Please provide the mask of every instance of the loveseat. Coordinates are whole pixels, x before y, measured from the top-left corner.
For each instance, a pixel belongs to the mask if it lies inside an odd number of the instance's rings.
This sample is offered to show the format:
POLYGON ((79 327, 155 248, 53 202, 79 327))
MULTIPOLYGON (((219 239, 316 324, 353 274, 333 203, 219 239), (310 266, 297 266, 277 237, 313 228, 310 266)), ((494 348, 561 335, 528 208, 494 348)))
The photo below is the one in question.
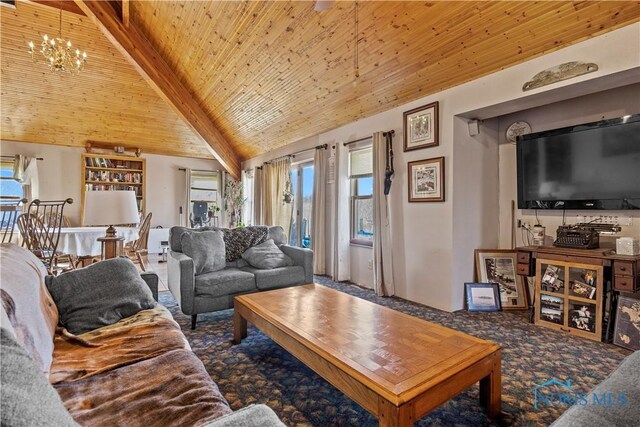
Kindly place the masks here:
POLYGON ((233 307, 233 298, 238 295, 298 285, 313 283, 313 251, 288 245, 285 232, 281 226, 257 226, 232 229, 205 227, 197 229, 176 226, 171 228, 169 233, 168 278, 168 286, 184 314, 191 315, 192 329, 196 328, 197 314, 229 309, 233 307), (257 252, 251 257, 247 253, 269 244, 271 240, 287 260, 282 263, 262 266, 261 261, 270 260, 261 258, 263 252, 257 252), (198 262, 211 264, 207 272, 198 273, 198 262), (208 251, 209 260, 196 259, 208 251), (206 233, 211 235, 209 239, 200 239, 206 233), (197 245, 191 241, 199 239, 197 245))
POLYGON ((46 268, 33 254, 15 244, 2 244, 0 249, 1 277, 0 337, 1 385, 1 424, 11 426, 70 426, 74 425, 181 426, 204 425, 212 427, 242 426, 283 426, 274 413, 265 405, 255 405, 233 412, 200 361, 191 350, 185 337, 167 309, 156 303, 153 296, 157 294, 157 275, 146 274, 143 281, 132 262, 125 258, 104 261, 83 269, 63 274, 54 278, 46 275, 46 268), (105 325, 91 330, 96 323, 105 325))

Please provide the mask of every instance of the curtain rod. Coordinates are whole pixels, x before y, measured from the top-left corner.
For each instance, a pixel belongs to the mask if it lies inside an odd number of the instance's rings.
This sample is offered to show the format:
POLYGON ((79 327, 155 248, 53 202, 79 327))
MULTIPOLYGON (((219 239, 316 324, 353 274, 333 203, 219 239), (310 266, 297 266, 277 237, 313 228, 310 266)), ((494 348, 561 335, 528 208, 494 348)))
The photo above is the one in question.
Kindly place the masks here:
MULTIPOLYGON (((0 158, 15 159, 15 155, 2 155, 0 158)), ((37 157, 34 159, 39 160, 43 160, 45 159, 41 157, 37 157)))
POLYGON ((278 157, 275 158, 265 162, 263 162, 263 166, 265 164, 269 164, 273 161, 289 157, 295 157, 295 155, 312 150, 322 149, 326 149, 328 148, 328 144, 322 144, 317 146, 292 153, 288 154, 278 157))
POLYGON ((346 146, 360 142, 362 142, 373 138, 373 136, 369 136, 355 140, 343 143, 343 146, 346 146))

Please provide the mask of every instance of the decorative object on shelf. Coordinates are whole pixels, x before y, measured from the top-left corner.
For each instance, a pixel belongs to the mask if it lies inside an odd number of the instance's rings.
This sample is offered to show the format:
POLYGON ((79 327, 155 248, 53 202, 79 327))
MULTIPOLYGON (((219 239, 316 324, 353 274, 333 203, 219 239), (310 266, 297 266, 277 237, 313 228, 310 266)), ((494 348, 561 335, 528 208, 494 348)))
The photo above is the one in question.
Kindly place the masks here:
POLYGON ((238 227, 243 226, 241 217, 243 206, 246 200, 243 193, 243 186, 241 181, 237 181, 231 178, 229 174, 226 174, 227 178, 225 183, 224 196, 225 210, 228 215, 229 228, 238 227))
POLYGON ((409 185, 408 202, 441 202, 445 200, 444 173, 444 157, 438 157, 408 163, 408 175, 409 185))
POLYGON ((530 125, 526 122, 522 121, 516 121, 509 126, 506 131, 506 136, 507 140, 511 143, 515 143, 518 136, 526 134, 531 133, 532 129, 530 125))
POLYGON ((635 351, 640 350, 640 300, 635 299, 623 296, 618 297, 615 326, 613 344, 635 351))
POLYGON ((108 226, 105 236, 98 239, 102 244, 102 255, 103 259, 107 259, 122 255, 122 249, 124 238, 117 236, 114 225, 123 224, 138 224, 140 220, 136 199, 135 191, 90 191, 85 194, 84 219, 85 225, 104 226, 108 226))
POLYGON ((294 195, 292 191, 292 184, 290 180, 287 180, 284 191, 283 192, 283 204, 289 204, 293 203, 294 195))
POLYGON ((497 283, 499 287, 501 304, 503 310, 523 310, 528 308, 528 301, 527 290, 522 276, 516 274, 517 254, 516 250, 492 249, 479 249, 475 251, 477 279, 481 282, 492 283, 497 283))
POLYGON ((136 147, 118 146, 107 144, 102 144, 94 142, 88 141, 85 145, 85 149, 87 153, 106 154, 112 154, 112 152, 118 155, 125 156, 131 156, 140 157, 142 153, 141 149, 136 147))
MULTIPOLYGON (((71 41, 62 38, 62 9, 60 9, 59 20, 59 30, 58 37, 50 38, 46 34, 42 36, 43 39, 40 45, 39 53, 44 57, 51 72, 68 72, 71 74, 77 74, 82 71, 87 61, 87 53, 78 49, 73 52, 71 41)), ((30 53, 33 60, 36 61, 36 50, 34 42, 30 41, 28 44, 30 53)))
POLYGON ((579 61, 572 61, 548 68, 538 73, 530 80, 523 85, 522 90, 526 91, 538 88, 572 78, 597 71, 599 69, 597 64, 593 63, 586 63, 579 61))
POLYGON ((438 101, 419 107, 403 113, 404 121, 403 120, 404 134, 404 152, 435 146, 439 146, 439 139, 438 112, 439 104, 438 101))
POLYGON ((501 311, 501 301, 499 287, 497 283, 465 283, 466 307, 468 311, 501 311))

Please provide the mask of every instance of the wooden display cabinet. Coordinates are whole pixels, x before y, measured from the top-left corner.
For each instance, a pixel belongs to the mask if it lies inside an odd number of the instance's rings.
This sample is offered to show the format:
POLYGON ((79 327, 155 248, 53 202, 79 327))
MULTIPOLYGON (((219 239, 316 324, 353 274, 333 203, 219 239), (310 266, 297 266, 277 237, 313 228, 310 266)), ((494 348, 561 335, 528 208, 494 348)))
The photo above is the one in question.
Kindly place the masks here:
POLYGON ((535 323, 550 328, 597 341, 601 341, 603 336, 603 299, 605 282, 603 267, 600 265, 561 261, 552 259, 538 258, 536 262, 535 315, 535 323))
POLYGON ((81 220, 84 225, 84 203, 86 191, 99 191, 130 190, 135 191, 139 211, 144 214, 145 210, 146 192, 146 159, 137 157, 111 155, 82 153, 82 165, 81 220))

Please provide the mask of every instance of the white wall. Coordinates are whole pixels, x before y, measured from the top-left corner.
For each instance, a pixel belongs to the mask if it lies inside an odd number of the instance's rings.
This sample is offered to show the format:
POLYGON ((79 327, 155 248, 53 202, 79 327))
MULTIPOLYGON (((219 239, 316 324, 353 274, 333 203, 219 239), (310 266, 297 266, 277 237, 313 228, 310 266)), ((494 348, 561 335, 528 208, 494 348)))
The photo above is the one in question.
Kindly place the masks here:
MULTIPOLYGON (((506 141, 506 130, 513 122, 521 120, 530 124, 533 132, 537 132, 633 114, 640 114, 640 83, 626 86, 518 112, 500 117, 499 139, 500 175, 500 247, 507 248, 511 246, 511 200, 517 200, 516 163, 516 146, 506 141)), ((566 223, 575 223, 577 215, 620 215, 632 217, 633 225, 624 226, 622 232, 615 237, 628 236, 640 238, 640 211, 574 211, 566 211, 566 223)), ((538 217, 542 225, 546 227, 547 243, 551 243, 554 238, 557 227, 562 224, 562 211, 538 210, 538 217)), ((516 209, 515 221, 519 219, 534 224, 536 224, 535 211, 516 209)), ((517 245, 526 244, 526 240, 522 238, 524 231, 516 230, 517 245)), ((603 240, 613 244, 614 237, 602 236, 603 240)))
MULTIPOLYGON (((80 148, 6 141, 0 141, 0 152, 4 155, 10 155, 21 154, 32 157, 41 157, 45 159, 38 163, 40 198, 52 200, 70 197, 74 199, 74 203, 68 207, 65 213, 74 225, 79 225, 81 206, 81 154, 85 151, 80 148)), ((186 194, 185 173, 178 168, 187 168, 205 170, 221 170, 220 164, 216 160, 185 158, 146 154, 141 156, 147 159, 146 166, 147 179, 146 188, 146 210, 153 213, 152 222, 152 227, 160 226, 167 227, 179 224, 179 217, 178 206, 186 204, 186 194)))
MULTIPOLYGON (((473 280, 473 248, 498 246, 500 213, 505 210, 499 199, 499 155, 498 136, 503 130, 499 121, 485 121, 479 137, 469 138, 465 118, 492 118, 634 82, 640 81, 640 24, 633 24, 444 91, 343 126, 244 163, 252 166, 270 158, 322 143, 339 143, 368 136, 377 131, 395 130, 395 173, 390 199, 393 222, 393 248, 396 295, 448 311, 462 308, 463 281, 473 280), (408 203, 407 198, 407 161, 445 156, 445 171, 446 201, 441 203, 408 203), (435 101, 440 103, 440 146, 403 153, 402 148, 402 112, 435 101), (597 72, 560 82, 524 93, 521 86, 539 71, 568 61, 596 62, 600 68, 597 72)), ((362 283, 367 274, 368 256, 352 251, 353 271, 362 283)), ((331 222, 329 229, 335 230, 337 223, 349 218, 335 218, 333 200, 327 200, 327 216, 331 222)), ((326 247, 333 248, 333 240, 326 247)))

